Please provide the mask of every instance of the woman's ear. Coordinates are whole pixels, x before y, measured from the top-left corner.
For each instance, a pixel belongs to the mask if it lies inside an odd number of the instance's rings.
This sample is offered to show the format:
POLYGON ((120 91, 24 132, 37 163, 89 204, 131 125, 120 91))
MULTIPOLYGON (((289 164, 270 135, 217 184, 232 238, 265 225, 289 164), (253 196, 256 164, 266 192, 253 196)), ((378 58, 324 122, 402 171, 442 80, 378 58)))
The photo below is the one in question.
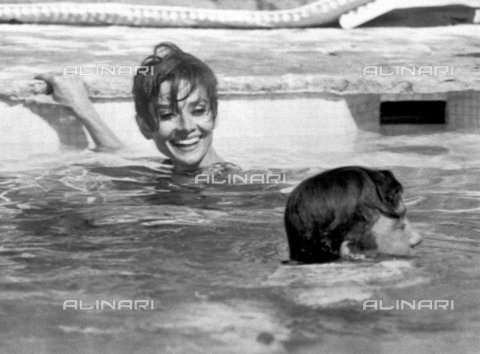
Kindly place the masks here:
POLYGON ((143 119, 142 119, 137 115, 135 115, 135 118, 138 126, 142 134, 145 138, 149 140, 153 138, 153 133, 150 128, 143 119))

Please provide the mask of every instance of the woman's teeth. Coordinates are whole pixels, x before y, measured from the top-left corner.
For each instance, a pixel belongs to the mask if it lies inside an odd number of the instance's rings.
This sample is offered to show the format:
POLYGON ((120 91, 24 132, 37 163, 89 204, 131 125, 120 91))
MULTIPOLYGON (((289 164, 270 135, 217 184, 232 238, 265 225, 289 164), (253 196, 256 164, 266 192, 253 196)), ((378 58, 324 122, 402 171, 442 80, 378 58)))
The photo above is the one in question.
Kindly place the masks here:
POLYGON ((181 140, 175 140, 174 143, 175 145, 184 146, 189 146, 197 143, 201 140, 200 139, 199 137, 195 137, 193 138, 181 140))

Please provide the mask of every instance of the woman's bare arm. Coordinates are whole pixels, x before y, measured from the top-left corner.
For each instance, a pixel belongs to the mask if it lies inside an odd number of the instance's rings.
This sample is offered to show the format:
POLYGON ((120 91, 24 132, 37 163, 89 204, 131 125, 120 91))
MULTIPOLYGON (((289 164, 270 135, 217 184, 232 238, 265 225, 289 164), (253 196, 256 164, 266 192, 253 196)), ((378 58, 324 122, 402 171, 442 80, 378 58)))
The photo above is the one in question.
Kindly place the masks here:
POLYGON ((124 147, 123 143, 119 139, 101 119, 98 113, 89 98, 87 90, 84 84, 80 79, 73 77, 64 77, 59 75, 43 74, 35 78, 45 81, 53 90, 53 96, 56 101, 63 105, 71 108, 76 117, 80 120, 87 130, 95 143, 97 150, 106 151, 113 151, 118 150, 124 147))

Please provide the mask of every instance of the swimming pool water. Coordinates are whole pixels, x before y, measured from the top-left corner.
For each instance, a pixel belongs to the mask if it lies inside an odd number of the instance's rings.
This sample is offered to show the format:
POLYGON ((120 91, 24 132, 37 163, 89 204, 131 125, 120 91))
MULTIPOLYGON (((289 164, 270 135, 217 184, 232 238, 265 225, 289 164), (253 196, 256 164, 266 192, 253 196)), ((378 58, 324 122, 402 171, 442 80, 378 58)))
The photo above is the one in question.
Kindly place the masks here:
POLYGON ((331 353, 426 353, 449 352, 474 353, 479 349, 480 312, 480 242, 480 136, 438 129, 433 134, 429 127, 416 128, 414 134, 403 134, 395 127, 383 135, 364 132, 336 136, 330 142, 325 135, 243 137, 239 136, 220 136, 215 143, 222 155, 252 173, 285 173, 286 184, 215 185, 195 184, 192 176, 171 177, 158 172, 159 158, 155 155, 135 152, 117 156, 86 151, 68 151, 5 157, 0 161, 0 294, 0 349, 10 353, 132 353, 331 353), (414 258, 385 259, 376 261, 292 267, 280 263, 288 258, 286 239, 283 228, 283 212, 288 192, 303 179, 327 168, 350 164, 389 167, 404 185, 409 219, 426 236, 414 258), (364 299, 381 299, 388 303, 398 300, 443 299, 454 300, 454 310, 402 310, 384 311, 362 310, 364 299), (143 311, 111 310, 63 310, 62 303, 69 298, 91 303, 97 300, 145 299, 154 300, 154 309, 143 311))

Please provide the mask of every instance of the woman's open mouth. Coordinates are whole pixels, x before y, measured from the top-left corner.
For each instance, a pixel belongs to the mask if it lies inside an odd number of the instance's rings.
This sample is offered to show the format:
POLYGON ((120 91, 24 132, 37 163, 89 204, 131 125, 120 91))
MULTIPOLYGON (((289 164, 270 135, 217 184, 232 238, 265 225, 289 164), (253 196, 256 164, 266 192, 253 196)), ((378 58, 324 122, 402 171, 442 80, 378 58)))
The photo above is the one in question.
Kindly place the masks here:
POLYGON ((196 148, 201 139, 201 137, 197 136, 196 137, 192 137, 187 139, 178 139, 172 140, 170 141, 173 146, 177 149, 181 150, 182 151, 188 151, 192 150, 196 148))

